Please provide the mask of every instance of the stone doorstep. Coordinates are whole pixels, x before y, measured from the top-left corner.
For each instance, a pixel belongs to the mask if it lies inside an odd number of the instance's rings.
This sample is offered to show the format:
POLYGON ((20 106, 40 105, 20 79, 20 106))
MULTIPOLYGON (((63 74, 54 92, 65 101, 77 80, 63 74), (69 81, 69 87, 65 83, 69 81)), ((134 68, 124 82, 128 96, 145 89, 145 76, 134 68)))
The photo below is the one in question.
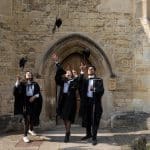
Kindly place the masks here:
MULTIPOLYGON (((60 133, 62 137, 61 136, 61 140, 59 135, 57 133, 61 131, 64 129, 61 129, 57 128, 57 130, 51 131, 46 131, 40 135, 40 134, 37 136, 29 136, 30 140, 31 138, 31 143, 24 143, 22 139, 22 135, 20 135, 17 143, 16 143, 14 148, 17 150, 39 150, 39 149, 43 150, 44 145, 49 148, 49 146, 51 146, 55 148, 56 145, 60 145, 60 149, 61 148, 63 147, 64 149, 69 146, 73 145, 77 145, 86 146, 91 149, 91 143, 82 143, 81 141, 78 143, 77 143, 80 138, 81 135, 82 137, 84 133, 81 132, 81 133, 78 131, 82 131, 81 129, 77 130, 78 134, 76 134, 76 129, 74 134, 72 134, 71 141, 71 143, 65 144, 63 142, 64 133, 60 133), (47 140, 43 138, 47 138, 47 137, 51 137, 52 138, 51 142, 44 142, 49 140, 47 139, 47 140)), ((113 148, 115 148, 114 150, 131 150, 130 148, 128 141, 132 141, 134 139, 138 136, 145 134, 149 137, 147 138, 148 142, 148 145, 150 140, 149 134, 150 133, 146 131, 142 131, 127 133, 112 133, 108 131, 103 133, 101 129, 100 132, 98 134, 98 143, 99 143, 96 148, 100 146, 102 149, 103 145, 105 149, 108 145, 109 146, 108 150, 113 150, 113 148), (120 144, 120 146, 115 142, 121 143, 120 144), (128 145, 125 146, 124 144, 128 144, 128 145), (121 149, 119 149, 119 148, 121 145, 121 149), (112 149, 109 148, 113 147, 112 148, 112 149), (111 146, 110 144, 111 142, 111 146), (136 137, 133 137, 134 136, 136 137), (117 147, 118 146, 118 149, 117 147)), ((75 129, 77 128, 73 128, 73 130, 75 129)), ((48 150, 46 149, 44 149, 44 150, 48 150)))

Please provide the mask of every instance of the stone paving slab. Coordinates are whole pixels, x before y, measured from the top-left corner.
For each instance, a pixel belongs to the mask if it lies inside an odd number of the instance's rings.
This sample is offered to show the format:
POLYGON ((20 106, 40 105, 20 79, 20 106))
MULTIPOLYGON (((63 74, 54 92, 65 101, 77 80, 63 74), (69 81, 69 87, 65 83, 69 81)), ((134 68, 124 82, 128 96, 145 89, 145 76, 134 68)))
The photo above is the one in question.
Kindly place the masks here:
POLYGON ((44 141, 38 140, 32 141, 29 143, 24 143, 23 140, 21 140, 14 146, 17 147, 27 147, 25 148, 32 147, 40 147, 40 146, 43 142, 44 141))
POLYGON ((20 133, 16 134, 12 133, 8 133, 3 135, 0 135, 0 150, 130 150, 130 147, 127 145, 130 145, 133 140, 137 137, 142 135, 146 136, 147 140, 150 141, 150 131, 148 130, 144 131, 140 131, 128 132, 127 131, 123 132, 122 131, 112 132, 111 130, 105 129, 100 129, 98 135, 98 144, 94 147, 91 143, 91 139, 86 141, 82 141, 80 140, 85 134, 84 129, 78 126, 74 126, 76 127, 72 127, 71 134, 70 142, 69 143, 65 143, 63 142, 65 133, 64 128, 65 127, 57 127, 48 131, 40 131, 38 136, 30 136, 28 137, 32 140, 31 141, 30 143, 24 143, 22 139, 22 134, 20 133))

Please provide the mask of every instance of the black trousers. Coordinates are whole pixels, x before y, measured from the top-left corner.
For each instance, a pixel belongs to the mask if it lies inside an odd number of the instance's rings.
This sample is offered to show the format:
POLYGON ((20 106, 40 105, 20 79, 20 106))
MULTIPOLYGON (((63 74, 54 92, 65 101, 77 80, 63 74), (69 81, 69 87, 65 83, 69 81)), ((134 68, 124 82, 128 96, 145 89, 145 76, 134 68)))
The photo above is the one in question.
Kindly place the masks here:
POLYGON ((97 114, 95 104, 93 98, 87 98, 87 113, 86 111, 87 115, 87 117, 86 121, 87 119, 86 134, 88 135, 92 135, 92 139, 95 140, 97 137, 97 131, 99 127, 99 123, 100 121, 101 115, 99 115, 97 114))
POLYGON ((29 101, 30 97, 26 97, 26 109, 24 113, 24 136, 27 136, 29 128, 32 132, 33 128, 33 121, 35 117, 33 103, 30 103, 29 101))
POLYGON ((33 121, 31 117, 32 116, 27 115, 25 116, 24 117, 24 124, 25 122, 24 127, 24 136, 27 136, 29 129, 32 131, 33 129, 33 121))

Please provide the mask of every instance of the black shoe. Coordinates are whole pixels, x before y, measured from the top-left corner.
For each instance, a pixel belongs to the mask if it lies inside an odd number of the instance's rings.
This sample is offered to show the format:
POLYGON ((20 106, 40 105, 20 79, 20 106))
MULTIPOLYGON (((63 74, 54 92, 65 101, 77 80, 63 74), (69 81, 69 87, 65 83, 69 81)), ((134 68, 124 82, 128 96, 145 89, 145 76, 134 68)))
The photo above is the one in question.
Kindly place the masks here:
POLYGON ((92 145, 96 145, 97 144, 97 140, 95 139, 93 140, 92 141, 92 145))
POLYGON ((66 133, 64 140, 65 143, 69 142, 70 132, 66 133))
POLYGON ((92 135, 87 135, 82 138, 80 139, 82 140, 86 140, 92 137, 92 135))

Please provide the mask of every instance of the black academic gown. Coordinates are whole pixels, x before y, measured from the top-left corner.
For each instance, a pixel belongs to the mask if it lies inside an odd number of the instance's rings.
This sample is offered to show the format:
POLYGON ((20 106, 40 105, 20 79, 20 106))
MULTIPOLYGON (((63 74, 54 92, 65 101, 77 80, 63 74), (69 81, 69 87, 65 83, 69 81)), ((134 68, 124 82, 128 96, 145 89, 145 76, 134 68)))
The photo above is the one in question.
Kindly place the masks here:
POLYGON ((23 108, 25 105, 25 100, 24 102, 25 98, 25 91, 24 93, 25 89, 25 84, 21 82, 17 87, 15 85, 13 88, 14 104, 14 115, 23 115, 23 108))
MULTIPOLYGON (((87 95, 89 79, 87 79, 83 76, 85 75, 80 75, 79 80, 79 86, 81 99, 80 106, 79 115, 81 116, 82 120, 82 125, 83 127, 87 127, 87 122, 88 118, 87 113, 87 99, 88 99, 87 95)), ((95 78, 94 82, 95 90, 93 99, 95 104, 95 109, 94 114, 93 114, 95 119, 100 120, 103 110, 101 101, 101 97, 102 97, 104 93, 103 80, 100 78, 96 78, 95 76, 94 80, 95 78)), ((99 122, 98 120, 97 122, 99 122)))
POLYGON ((31 104, 31 106, 27 101, 29 100, 27 96, 26 95, 26 86, 27 84, 22 82, 17 86, 19 87, 14 86, 14 88, 13 93, 15 98, 14 107, 14 113, 15 115, 20 114, 24 115, 25 118, 28 114, 29 115, 32 117, 33 125, 35 126, 39 125, 39 118, 42 108, 42 96, 40 92, 40 88, 38 84, 39 83, 33 82, 31 83, 34 84, 34 92, 33 97, 34 95, 39 93, 39 97, 34 100, 31 104))
MULTIPOLYGON (((33 115, 32 113, 33 116, 33 124, 34 126, 38 126, 39 124, 39 119, 42 108, 42 100, 43 102, 42 96, 40 90, 40 88, 37 82, 32 82, 32 83, 34 86, 34 91, 33 96, 37 94, 39 94, 39 97, 35 99, 32 103, 33 108, 32 106, 33 110, 32 109, 33 115)), ((26 103, 27 97, 26 95, 25 101, 26 103)))
POLYGON ((61 117, 62 119, 71 121, 71 123, 74 123, 76 112, 76 95, 77 83, 77 79, 74 79, 70 81, 70 84, 68 89, 68 93, 64 96, 63 90, 64 88, 64 84, 66 81, 66 79, 61 75, 65 74, 65 72, 61 66, 59 65, 61 64, 57 64, 57 69, 55 79, 57 85, 60 86, 59 94, 57 102, 57 107, 56 112, 57 110, 57 115, 61 117))

